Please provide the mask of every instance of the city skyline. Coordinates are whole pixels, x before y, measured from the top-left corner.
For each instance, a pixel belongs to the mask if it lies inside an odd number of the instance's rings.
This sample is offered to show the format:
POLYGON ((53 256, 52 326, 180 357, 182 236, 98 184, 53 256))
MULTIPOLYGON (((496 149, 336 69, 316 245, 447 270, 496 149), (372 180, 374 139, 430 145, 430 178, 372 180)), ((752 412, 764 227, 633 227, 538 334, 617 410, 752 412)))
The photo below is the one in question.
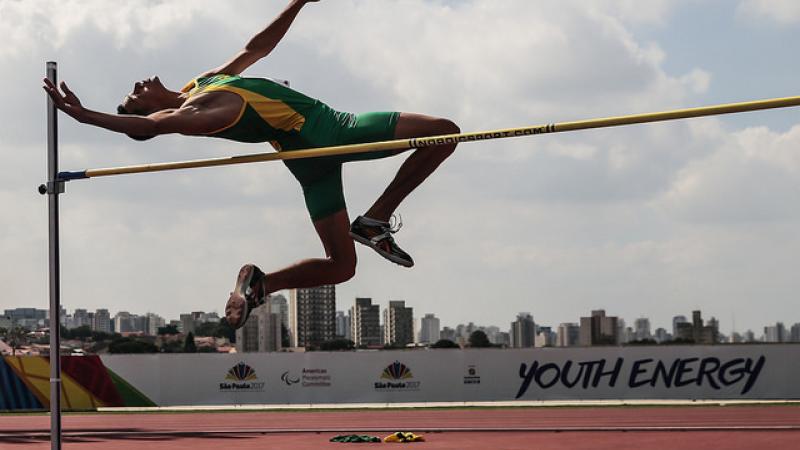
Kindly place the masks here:
MULTIPOLYGON (((693 324, 700 320, 700 327, 711 323, 716 331, 729 342, 741 342, 763 340, 769 342, 779 342, 794 339, 796 333, 800 340, 800 322, 785 321, 776 321, 764 324, 758 328, 737 330, 726 333, 719 329, 719 319, 709 315, 709 320, 699 319, 699 310, 691 311, 695 318, 691 320, 684 314, 675 314, 670 320, 670 326, 653 326, 650 317, 637 317, 629 322, 622 317, 612 316, 613 322, 609 325, 603 325, 604 333, 611 329, 620 334, 616 339, 621 343, 645 339, 661 342, 678 338, 678 323, 693 324), (621 333, 631 333, 623 337, 621 333)), ((444 339, 454 339, 444 336, 447 330, 454 332, 458 329, 471 327, 476 330, 497 330, 491 333, 504 333, 509 335, 508 345, 512 347, 519 346, 519 340, 530 341, 530 346, 534 346, 542 329, 552 337, 543 337, 549 344, 536 346, 571 346, 553 343, 572 342, 569 338, 562 338, 562 333, 570 334, 569 326, 574 326, 578 329, 587 330, 587 325, 582 323, 598 313, 604 315, 606 310, 592 310, 591 315, 579 317, 577 321, 562 320, 555 322, 544 322, 534 321, 534 316, 527 312, 517 313, 517 321, 510 321, 508 328, 488 323, 463 322, 451 327, 440 323, 447 323, 438 314, 423 312, 410 312, 415 310, 414 305, 405 305, 406 301, 391 301, 409 310, 410 318, 413 322, 412 342, 420 342, 419 336, 422 319, 435 319, 444 339), (520 334, 515 337, 515 323, 526 316, 532 327, 527 331, 516 331, 520 334)), ((99 308, 96 312, 103 311, 106 315, 103 320, 110 321, 115 332, 127 332, 131 329, 119 330, 119 320, 130 321, 128 327, 137 328, 133 323, 147 324, 137 326, 149 329, 149 335, 155 335, 155 329, 174 323, 180 329, 187 330, 186 322, 191 323, 191 331, 198 324, 208 321, 219 322, 220 316, 215 312, 206 312, 200 311, 179 314, 179 319, 171 319, 149 311, 142 314, 120 311, 111 314, 108 308, 99 308)), ((391 308, 372 303, 372 298, 355 298, 351 308, 340 309, 336 307, 334 316, 330 324, 330 333, 337 329, 335 336, 346 337, 348 335, 339 333, 340 326, 339 322, 343 315, 350 321, 359 302, 367 301, 364 305, 373 309, 374 321, 380 325, 380 331, 374 331, 374 337, 365 343, 372 345, 376 342, 387 342, 384 336, 387 316, 391 308)), ((283 294, 273 294, 270 303, 273 309, 270 314, 276 316, 274 324, 283 324, 289 331, 292 344, 296 346, 294 328, 288 321, 297 322, 292 316, 287 317, 287 309, 292 309, 291 302, 297 300, 288 300, 283 294)), ((70 315, 68 309, 62 306, 62 313, 66 311, 67 315, 61 315, 62 325, 66 324, 68 328, 75 328, 81 325, 91 325, 91 322, 79 323, 75 313, 95 315, 86 308, 75 308, 70 315)), ((11 311, 35 311, 40 321, 50 312, 43 309, 24 307, 4 309, 4 313, 11 311)), ((593 338, 581 336, 579 341, 576 334, 573 345, 594 345, 593 338)), ((684 334, 683 339, 698 339, 697 334, 693 335, 690 327, 688 335, 684 334)), ((359 345, 363 344, 352 334, 349 338, 359 345)), ((355 321, 349 324, 355 330, 358 325, 355 321)), ((0 320, 0 328, 9 324, 0 320)), ((276 325, 272 325, 271 332, 275 332, 276 325)), ((0 318, 7 321, 6 315, 0 318)), ((245 331, 239 330, 237 336, 245 331)), ((253 320, 265 320, 261 318, 253 320)))

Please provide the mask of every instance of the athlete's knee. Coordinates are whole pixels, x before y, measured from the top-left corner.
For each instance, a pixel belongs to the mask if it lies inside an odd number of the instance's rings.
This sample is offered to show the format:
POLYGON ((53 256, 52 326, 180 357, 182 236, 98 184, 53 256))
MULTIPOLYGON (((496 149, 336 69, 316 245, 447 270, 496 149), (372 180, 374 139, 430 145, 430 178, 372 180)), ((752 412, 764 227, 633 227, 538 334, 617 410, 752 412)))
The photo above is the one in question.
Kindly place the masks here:
POLYGON ((355 276, 356 270, 355 258, 352 262, 348 261, 349 262, 337 263, 336 266, 335 273, 336 283, 342 283, 347 281, 351 279, 355 276))
POLYGON ((340 283, 345 282, 355 277, 357 260, 354 251, 353 253, 344 257, 340 256, 337 258, 331 258, 332 265, 331 269, 334 277, 336 279, 336 283, 340 283))
POLYGON ((434 123, 435 130, 437 134, 457 134, 461 132, 460 127, 456 123, 449 119, 443 118, 437 118, 434 123))

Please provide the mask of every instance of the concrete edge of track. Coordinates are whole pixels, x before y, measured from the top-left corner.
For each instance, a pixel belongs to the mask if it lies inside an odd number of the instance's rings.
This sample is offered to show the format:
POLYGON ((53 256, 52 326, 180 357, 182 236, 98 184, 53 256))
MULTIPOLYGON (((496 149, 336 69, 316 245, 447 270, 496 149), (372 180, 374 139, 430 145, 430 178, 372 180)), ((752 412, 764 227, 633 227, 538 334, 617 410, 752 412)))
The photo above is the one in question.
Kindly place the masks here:
POLYGON ((142 407, 98 407, 97 412, 117 412, 121 413, 142 412, 155 412, 236 411, 331 410, 397 409, 444 409, 475 408, 518 408, 545 407, 659 407, 682 406, 745 406, 768 405, 795 405, 800 406, 800 399, 772 399, 768 400, 574 400, 552 401, 506 401, 484 402, 428 402, 406 403, 356 403, 334 404, 259 404, 237 405, 200 405, 178 406, 142 407))

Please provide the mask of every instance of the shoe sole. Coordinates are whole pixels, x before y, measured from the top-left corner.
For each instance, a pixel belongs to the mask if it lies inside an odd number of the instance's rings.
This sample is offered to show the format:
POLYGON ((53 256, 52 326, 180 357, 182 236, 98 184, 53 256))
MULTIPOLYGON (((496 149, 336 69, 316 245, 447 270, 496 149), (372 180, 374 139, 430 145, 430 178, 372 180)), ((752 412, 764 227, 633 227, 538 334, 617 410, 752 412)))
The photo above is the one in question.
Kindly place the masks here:
POLYGON ((374 250, 381 256, 390 261, 403 267, 407 267, 408 268, 413 267, 413 263, 401 258, 396 257, 390 253, 387 253, 375 246, 371 240, 350 231, 350 236, 356 241, 374 250))
POLYGON ((243 308, 240 321, 236 324, 228 324, 234 329, 239 329, 244 325, 249 317, 248 311, 249 307, 245 293, 250 284, 255 273, 254 266, 249 264, 242 267, 237 278, 237 282, 233 292, 229 296, 228 304, 232 301, 243 301, 243 308))

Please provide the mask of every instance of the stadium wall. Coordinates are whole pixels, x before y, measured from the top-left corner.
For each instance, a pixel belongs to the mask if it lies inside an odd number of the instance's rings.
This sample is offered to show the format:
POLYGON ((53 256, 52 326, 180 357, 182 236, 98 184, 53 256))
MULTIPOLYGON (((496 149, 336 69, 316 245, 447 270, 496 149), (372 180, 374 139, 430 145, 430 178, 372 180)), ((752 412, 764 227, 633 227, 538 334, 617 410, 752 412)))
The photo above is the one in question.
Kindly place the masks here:
MULTIPOLYGON (((800 399, 800 344, 775 345, 667 346, 520 349, 516 350, 485 349, 283 353, 114 355, 63 357, 66 409, 91 409, 101 406, 183 406, 200 405, 460 402, 527 400, 645 400, 658 399, 739 400, 800 399)), ((5 357, 0 366, 0 409, 46 409, 48 400, 46 357, 5 357)))

